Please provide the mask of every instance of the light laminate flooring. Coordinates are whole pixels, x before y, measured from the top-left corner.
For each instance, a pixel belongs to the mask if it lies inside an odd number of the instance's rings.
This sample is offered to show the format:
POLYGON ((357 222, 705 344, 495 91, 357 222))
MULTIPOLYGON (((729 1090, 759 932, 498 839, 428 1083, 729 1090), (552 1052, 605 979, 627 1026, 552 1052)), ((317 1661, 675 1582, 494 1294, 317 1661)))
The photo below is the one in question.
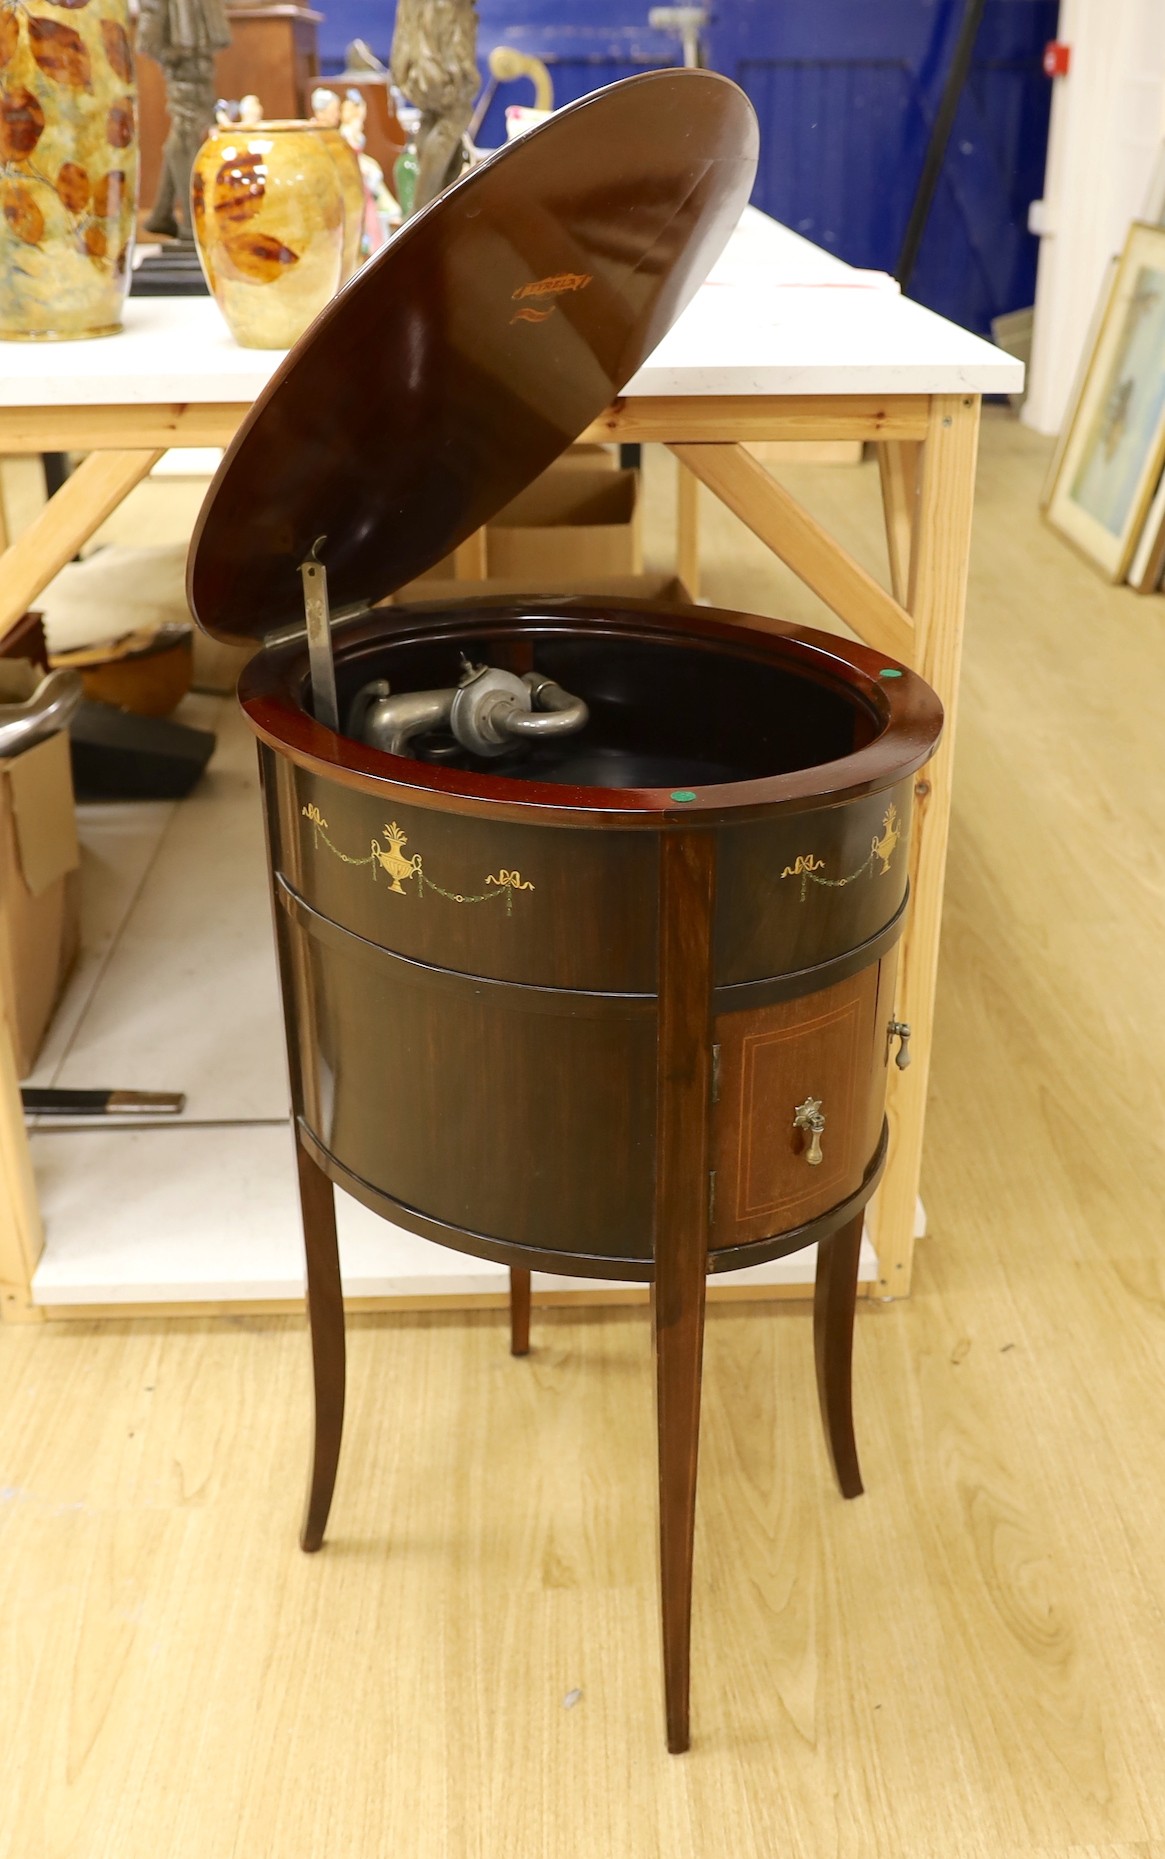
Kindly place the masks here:
MULTIPOLYGON (((650 1352, 643 1312, 538 1313, 529 1361, 511 1362, 495 1315, 359 1317, 352 1326, 350 1415, 328 1548, 308 1559, 294 1545, 309 1414, 305 1333, 291 1318, 0 1329, 0 1859, 608 1859, 824 1859, 1161 1859, 1165 1854, 1165 1315, 1161 784, 1165 751, 1165 603, 1107 588, 1036 520, 1046 447, 1004 416, 990 416, 984 442, 924 1191, 931 1223, 910 1301, 859 1310, 855 1402, 868 1494, 847 1506, 833 1492, 816 1424, 808 1314, 797 1306, 719 1307, 708 1323, 695 1605, 693 1751, 664 1754, 660 1697, 650 1352)), ((707 593, 723 602, 816 618, 812 605, 729 520, 707 510, 707 593)), ((779 470, 872 563, 880 540, 875 474, 868 468, 779 470)), ((667 471, 651 466, 649 501, 666 541, 667 471)))

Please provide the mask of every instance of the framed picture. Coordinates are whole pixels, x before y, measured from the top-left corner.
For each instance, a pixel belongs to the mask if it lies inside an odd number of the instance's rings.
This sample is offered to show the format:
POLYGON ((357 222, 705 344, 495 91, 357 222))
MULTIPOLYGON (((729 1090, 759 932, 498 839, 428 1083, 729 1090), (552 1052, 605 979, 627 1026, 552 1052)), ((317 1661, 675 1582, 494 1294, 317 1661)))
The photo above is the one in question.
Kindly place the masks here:
POLYGON ((1150 507, 1126 577, 1129 584, 1139 593, 1152 593, 1159 589, 1165 569, 1165 473, 1163 473, 1150 507))
POLYGON ((1165 228, 1136 223, 1130 229, 1061 458, 1047 513, 1049 521, 1115 582, 1125 578, 1165 462, 1165 228))
POLYGON ((1119 255, 1114 254, 1107 263, 1101 288, 1094 306, 1080 355, 1063 419, 1045 475, 1041 491, 1040 509, 1046 513, 1051 500, 1068 440, 1074 424, 1085 387, 1090 360, 1113 293, 1120 261, 1119 255))

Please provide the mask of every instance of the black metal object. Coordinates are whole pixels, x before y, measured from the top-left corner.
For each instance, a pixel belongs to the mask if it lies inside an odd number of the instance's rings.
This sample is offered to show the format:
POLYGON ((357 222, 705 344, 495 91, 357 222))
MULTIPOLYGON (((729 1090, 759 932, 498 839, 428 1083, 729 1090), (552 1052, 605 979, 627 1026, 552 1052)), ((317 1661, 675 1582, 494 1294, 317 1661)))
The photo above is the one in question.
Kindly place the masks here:
POLYGON ((167 297, 208 296, 209 291, 196 251, 191 245, 175 244, 147 254, 133 271, 129 288, 129 296, 146 297, 163 296, 167 297))
POLYGON ((53 1115, 77 1117, 81 1116, 133 1114, 138 1115, 178 1115, 185 1106, 185 1095, 180 1093, 106 1089, 80 1089, 61 1087, 39 1088, 21 1087, 22 1111, 29 1116, 53 1115))
POLYGON ((60 452, 48 452, 41 454, 46 496, 50 498, 63 486, 69 474, 68 456, 60 452))
POLYGON ((986 0, 968 0, 937 113, 934 120, 918 184, 895 270, 895 276, 903 292, 907 290, 918 256, 926 225, 933 202, 960 99, 969 74, 975 45, 986 7, 986 0))
POLYGON ((190 792, 201 776, 216 743, 215 734, 160 718, 141 717, 102 703, 83 701, 70 725, 70 745, 74 784, 79 799, 178 799, 190 792))

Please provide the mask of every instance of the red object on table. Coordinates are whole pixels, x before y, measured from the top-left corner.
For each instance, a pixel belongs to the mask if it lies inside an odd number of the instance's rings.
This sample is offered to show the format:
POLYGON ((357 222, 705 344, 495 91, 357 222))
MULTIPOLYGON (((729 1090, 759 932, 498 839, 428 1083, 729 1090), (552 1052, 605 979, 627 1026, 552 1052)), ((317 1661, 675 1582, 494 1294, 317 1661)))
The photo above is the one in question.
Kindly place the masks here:
POLYGON ((1043 58, 1043 71, 1048 78, 1063 77, 1069 74, 1071 58, 1071 45, 1058 41, 1051 41, 1045 47, 1043 58))

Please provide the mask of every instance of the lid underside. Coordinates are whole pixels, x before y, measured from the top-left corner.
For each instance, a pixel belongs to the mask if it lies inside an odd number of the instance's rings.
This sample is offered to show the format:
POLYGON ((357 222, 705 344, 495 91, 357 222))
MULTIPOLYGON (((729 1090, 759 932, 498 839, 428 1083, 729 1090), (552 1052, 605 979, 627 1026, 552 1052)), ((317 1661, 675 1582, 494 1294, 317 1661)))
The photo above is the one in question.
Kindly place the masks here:
POLYGON ((749 195, 757 159, 757 120, 743 91, 714 72, 671 70, 629 78, 571 106, 476 168, 416 218, 331 302, 276 372, 228 450, 200 513, 187 566, 190 607, 205 629, 222 638, 261 639, 302 618, 300 565, 319 538, 332 611, 372 604, 430 568, 513 498, 602 413, 657 345, 716 261, 749 195))

